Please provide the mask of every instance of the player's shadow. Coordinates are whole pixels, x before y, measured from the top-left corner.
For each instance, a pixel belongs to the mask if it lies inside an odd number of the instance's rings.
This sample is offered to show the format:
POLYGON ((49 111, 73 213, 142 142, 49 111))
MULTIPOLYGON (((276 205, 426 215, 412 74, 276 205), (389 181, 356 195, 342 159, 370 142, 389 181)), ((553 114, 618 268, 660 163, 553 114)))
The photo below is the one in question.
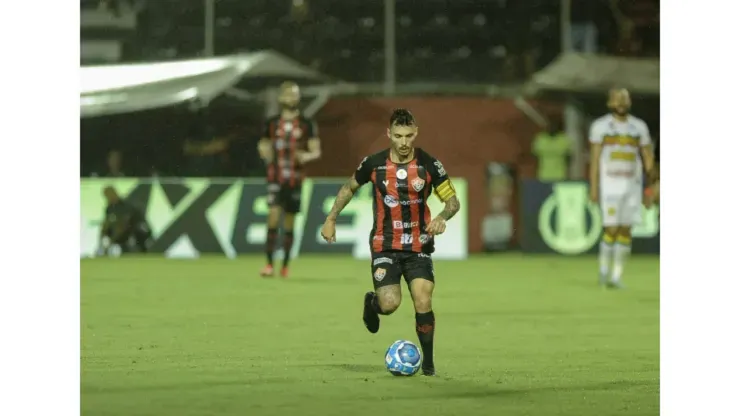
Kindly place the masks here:
POLYGON ((343 364, 332 364, 320 365, 332 369, 337 369, 357 373, 379 373, 377 372, 383 368, 377 365, 357 364, 343 364))
POLYGON ((341 285, 344 284, 348 285, 352 285, 356 284, 356 281, 352 279, 342 279, 319 277, 302 277, 300 278, 292 278, 285 281, 285 283, 292 284, 305 285, 326 284, 328 283, 341 285))
MULTIPOLYGON (((461 381, 450 378, 440 378, 427 385, 434 391, 435 396, 453 399, 458 398, 492 398, 543 393, 566 393, 576 391, 600 391, 623 390, 628 388, 654 385, 658 389, 658 382, 646 380, 619 380, 579 385, 551 386, 539 386, 520 388, 515 388, 486 386, 476 383, 461 381)), ((429 392, 419 395, 406 395, 403 400, 428 400, 429 392)))

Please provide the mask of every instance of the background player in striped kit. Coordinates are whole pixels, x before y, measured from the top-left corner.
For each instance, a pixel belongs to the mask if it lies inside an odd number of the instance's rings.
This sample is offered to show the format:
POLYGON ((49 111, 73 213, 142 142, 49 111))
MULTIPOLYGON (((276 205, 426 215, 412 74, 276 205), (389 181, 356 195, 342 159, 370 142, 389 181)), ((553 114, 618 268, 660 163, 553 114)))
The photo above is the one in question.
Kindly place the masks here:
POLYGON ((591 126, 589 136, 591 147, 590 178, 590 197, 592 202, 599 203, 602 213, 603 235, 600 247, 600 284, 613 288, 622 288, 621 280, 625 262, 631 250, 632 226, 641 220, 643 197, 643 166, 650 183, 655 179, 654 160, 651 137, 646 122, 628 113, 631 106, 630 95, 626 89, 615 88, 610 90, 607 105, 612 112, 595 120, 591 126))
POLYGON ((423 353, 422 375, 436 375, 433 357, 433 345, 436 322, 432 306, 435 275, 431 255, 434 251, 434 236, 445 231, 447 221, 459 211, 460 205, 454 188, 441 162, 413 144, 419 131, 413 116, 407 109, 397 109, 391 116, 387 134, 391 141, 391 147, 365 158, 349 181, 341 188, 321 232, 323 238, 330 243, 335 241, 335 224, 337 216, 349 202, 359 187, 370 181, 373 185, 373 203, 374 221, 369 243, 372 252, 371 271, 375 291, 365 293, 363 309, 363 320, 366 327, 373 334, 379 330, 379 315, 390 315, 399 307, 401 300, 400 280, 403 276, 409 288, 416 313, 416 329, 423 353), (443 211, 433 219, 426 203, 433 191, 445 204, 443 211))
POLYGON ((266 249, 267 265, 261 270, 261 276, 270 277, 274 275, 273 258, 277 238, 280 217, 284 214, 283 229, 283 243, 284 255, 281 272, 281 277, 288 277, 288 268, 293 240, 294 216, 300 211, 302 184, 304 176, 302 165, 321 158, 321 151, 317 128, 314 121, 301 115, 299 107, 300 99, 300 91, 298 85, 293 82, 284 82, 280 87, 279 102, 281 106, 280 114, 267 120, 264 127, 264 132, 258 146, 260 155, 267 165, 267 186, 269 210, 267 225, 266 249))

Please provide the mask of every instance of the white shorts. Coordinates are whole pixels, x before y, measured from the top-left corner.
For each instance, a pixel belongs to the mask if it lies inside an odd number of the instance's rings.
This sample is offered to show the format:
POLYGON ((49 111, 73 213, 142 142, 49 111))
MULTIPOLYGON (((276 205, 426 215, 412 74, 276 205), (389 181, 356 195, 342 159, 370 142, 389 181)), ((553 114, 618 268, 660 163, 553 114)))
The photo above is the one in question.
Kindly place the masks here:
POLYGON ((602 180, 602 184, 600 200, 600 206, 602 214, 602 224, 604 227, 627 226, 633 226, 641 223, 642 215, 642 205, 643 195, 641 183, 632 181, 626 183, 622 181, 602 180))

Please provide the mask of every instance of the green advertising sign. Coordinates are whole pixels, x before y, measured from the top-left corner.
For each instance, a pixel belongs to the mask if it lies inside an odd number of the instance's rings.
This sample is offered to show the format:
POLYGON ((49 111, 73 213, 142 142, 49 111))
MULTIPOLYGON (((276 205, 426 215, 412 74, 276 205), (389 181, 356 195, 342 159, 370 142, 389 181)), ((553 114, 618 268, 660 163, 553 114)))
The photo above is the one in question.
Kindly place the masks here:
MULTIPOLYGON (((155 240, 151 250, 173 257, 195 257, 202 253, 220 253, 230 257, 240 254, 263 252, 266 232, 266 221, 268 210, 264 181, 254 180, 186 178, 155 180, 125 179, 82 179, 81 184, 81 256, 92 256, 97 249, 99 232, 105 208, 102 191, 105 186, 112 186, 131 203, 143 210, 151 228, 155 240)), ((337 244, 326 245, 318 234, 337 192, 345 180, 315 180, 307 179, 302 190, 302 213, 296 217, 294 253, 347 253, 359 258, 369 258, 368 238, 372 223, 372 202, 370 185, 362 188, 337 221, 337 244)), ((467 214, 465 208, 448 224, 447 231, 436 240, 436 257, 458 259, 467 257, 467 214)), ((467 183, 460 179, 452 179, 464 208, 467 201, 467 183)), ((430 198, 429 205, 433 213, 441 211, 444 205, 435 198, 430 198)))

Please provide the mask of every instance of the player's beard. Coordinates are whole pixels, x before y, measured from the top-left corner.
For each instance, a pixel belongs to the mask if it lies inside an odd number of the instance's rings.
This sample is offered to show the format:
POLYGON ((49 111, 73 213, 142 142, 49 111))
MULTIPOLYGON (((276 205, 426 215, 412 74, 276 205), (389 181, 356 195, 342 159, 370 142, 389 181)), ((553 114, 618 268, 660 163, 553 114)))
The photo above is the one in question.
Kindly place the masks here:
POLYGON ((298 110, 299 106, 299 104, 298 103, 292 104, 294 103, 281 103, 281 106, 283 110, 292 111, 294 111, 298 110))
POLYGON ((405 151, 402 151, 400 147, 397 147, 396 150, 397 155, 401 158, 405 159, 409 157, 413 152, 413 147, 409 146, 405 151))
POLYGON ((629 109, 614 109, 613 112, 616 116, 623 117, 627 116, 629 113, 629 109))

